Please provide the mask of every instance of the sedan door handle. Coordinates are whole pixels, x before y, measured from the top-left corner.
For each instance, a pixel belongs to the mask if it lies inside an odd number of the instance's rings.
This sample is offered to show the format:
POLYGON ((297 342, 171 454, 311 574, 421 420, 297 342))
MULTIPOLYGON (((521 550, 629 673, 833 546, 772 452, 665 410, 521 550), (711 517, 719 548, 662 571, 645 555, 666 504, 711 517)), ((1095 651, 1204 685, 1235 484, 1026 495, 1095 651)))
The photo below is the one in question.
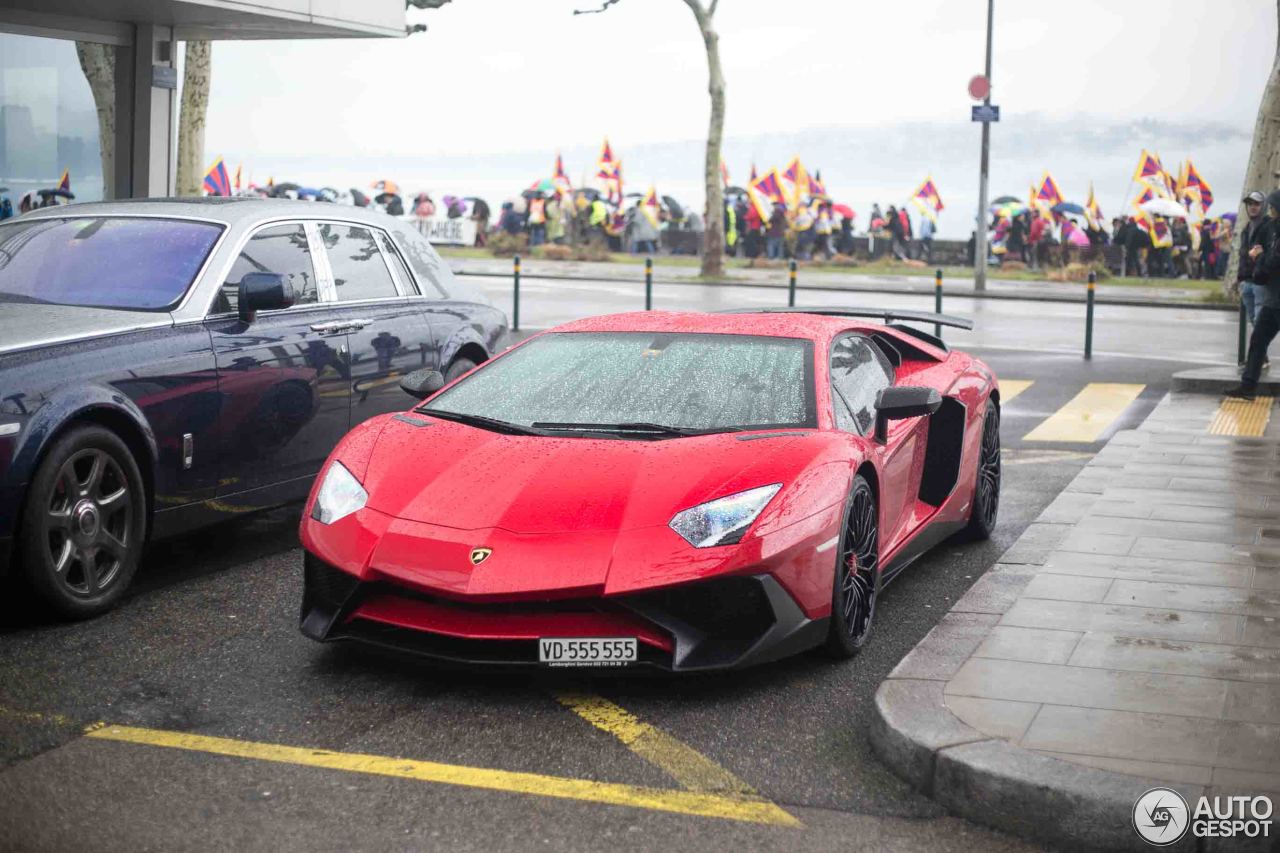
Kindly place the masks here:
POLYGON ((346 331, 351 325, 342 321, 331 321, 333 322, 311 324, 310 329, 315 332, 324 333, 334 333, 346 331))
POLYGON ((373 321, 369 319, 353 319, 347 321, 347 328, 353 330, 359 330, 372 323, 373 321))

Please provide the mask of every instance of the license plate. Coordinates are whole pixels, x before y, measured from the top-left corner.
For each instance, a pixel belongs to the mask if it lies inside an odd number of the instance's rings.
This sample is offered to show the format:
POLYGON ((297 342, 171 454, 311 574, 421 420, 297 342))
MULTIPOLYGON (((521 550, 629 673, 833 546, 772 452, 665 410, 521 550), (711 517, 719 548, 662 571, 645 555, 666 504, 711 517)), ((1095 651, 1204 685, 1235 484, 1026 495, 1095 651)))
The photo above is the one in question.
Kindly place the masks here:
POLYGON ((539 662, 557 667, 588 666, 623 666, 635 662, 637 658, 637 640, 633 638, 542 638, 538 640, 539 662))

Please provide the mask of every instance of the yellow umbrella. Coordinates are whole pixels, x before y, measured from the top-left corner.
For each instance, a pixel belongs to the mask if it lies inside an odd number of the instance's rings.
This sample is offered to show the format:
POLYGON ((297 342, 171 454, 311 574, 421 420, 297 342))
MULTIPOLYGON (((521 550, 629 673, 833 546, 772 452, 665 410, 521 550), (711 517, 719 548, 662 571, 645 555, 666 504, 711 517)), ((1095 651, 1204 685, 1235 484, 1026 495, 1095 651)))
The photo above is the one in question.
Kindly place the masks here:
POLYGON ((387 179, 383 179, 371 184, 372 188, 386 193, 399 194, 400 191, 398 186, 394 181, 387 179))

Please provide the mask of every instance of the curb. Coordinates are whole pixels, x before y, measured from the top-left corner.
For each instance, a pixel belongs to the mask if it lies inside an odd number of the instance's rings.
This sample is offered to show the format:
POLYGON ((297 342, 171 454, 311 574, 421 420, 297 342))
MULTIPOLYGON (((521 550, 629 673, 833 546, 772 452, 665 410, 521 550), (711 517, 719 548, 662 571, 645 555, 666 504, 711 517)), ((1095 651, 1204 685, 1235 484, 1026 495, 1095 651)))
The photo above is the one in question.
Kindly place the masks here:
MULTIPOLYGON (((1229 368, 1204 368, 1178 372, 1173 375, 1171 387, 1171 391, 1218 395, 1240 384, 1240 371, 1229 368)), ((1266 396, 1280 396, 1280 376, 1264 375, 1258 382, 1257 393, 1266 396)))
MULTIPOLYGON (((1200 302, 1161 301, 1154 299, 1130 299, 1098 296, 1095 300, 1095 305, 1225 312, 1238 312, 1237 305, 1200 302)), ((934 287, 908 285, 897 287, 871 284, 860 286, 837 284, 819 286, 798 284, 797 291, 827 291, 932 297, 934 287)), ((1001 300, 1086 305, 1085 297, 984 292, 980 294, 971 288, 945 290, 946 294, 953 297, 980 300, 1001 300)), ((769 282, 730 280, 707 280, 683 278, 655 278, 653 284, 756 288, 785 290, 788 286, 786 282, 769 282)), ((630 283, 643 287, 643 276, 633 278, 526 272, 522 273, 522 281, 542 279, 568 281, 630 283)), ((500 278, 510 275, 506 272, 487 272, 453 269, 454 275, 468 277, 500 278)))
MULTIPOLYGON (((1139 794, 1153 787, 1173 788, 1193 803, 1205 790, 1203 786, 1172 784, 1084 766, 1042 755, 972 728, 947 708, 944 687, 1027 585, 1056 546, 1073 527, 1073 520, 1084 515, 1122 468, 1127 455, 1146 442, 1146 435, 1122 431, 1089 463, 987 573, 983 575, 911 652, 899 663, 877 690, 869 734, 874 751, 895 773, 955 815, 1022 837, 1063 849, 1152 850, 1132 828, 1132 811, 1139 794)), ((1168 850, 1194 851, 1201 841, 1188 834, 1168 850)))

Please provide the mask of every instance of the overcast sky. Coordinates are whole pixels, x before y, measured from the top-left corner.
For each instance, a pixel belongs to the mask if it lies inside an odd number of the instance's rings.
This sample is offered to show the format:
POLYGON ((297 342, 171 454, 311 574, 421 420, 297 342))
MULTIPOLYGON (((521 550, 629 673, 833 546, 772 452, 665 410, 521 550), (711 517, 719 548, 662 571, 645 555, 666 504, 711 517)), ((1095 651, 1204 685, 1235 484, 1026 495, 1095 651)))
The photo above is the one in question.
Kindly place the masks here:
MULTIPOLYGON (((625 0, 601 15, 571 15, 592 0, 458 0, 439 11, 408 13, 431 30, 403 40, 215 43, 206 150, 271 154, 488 152, 594 143, 607 133, 617 146, 704 137, 708 115, 705 55, 693 17, 681 0, 625 0)), ((1058 116, 1084 112, 1118 119, 1147 116, 1177 121, 1209 118, 1251 129, 1277 36, 1274 0, 1072 0, 1068 2, 996 0, 993 99, 1009 117, 1036 111, 1058 116)), ((808 127, 965 117, 970 107, 965 83, 982 68, 986 4, 980 0, 722 0, 717 16, 728 95, 726 133, 742 135, 808 127)))

